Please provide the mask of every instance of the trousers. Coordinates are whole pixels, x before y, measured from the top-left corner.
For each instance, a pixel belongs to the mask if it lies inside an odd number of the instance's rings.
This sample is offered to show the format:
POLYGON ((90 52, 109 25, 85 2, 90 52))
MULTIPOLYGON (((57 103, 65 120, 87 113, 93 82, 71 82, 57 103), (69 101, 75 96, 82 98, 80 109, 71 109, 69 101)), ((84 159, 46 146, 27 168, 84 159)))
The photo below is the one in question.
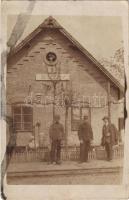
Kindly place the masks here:
POLYGON ((80 143, 80 161, 83 162, 87 162, 88 160, 88 154, 90 147, 90 141, 83 141, 83 143, 80 143))
POLYGON ((61 140, 53 140, 51 146, 51 153, 50 154, 51 162, 59 162, 61 159, 61 140))
POLYGON ((112 160, 112 145, 110 143, 106 142, 105 143, 105 148, 107 156, 108 161, 109 160, 112 160))

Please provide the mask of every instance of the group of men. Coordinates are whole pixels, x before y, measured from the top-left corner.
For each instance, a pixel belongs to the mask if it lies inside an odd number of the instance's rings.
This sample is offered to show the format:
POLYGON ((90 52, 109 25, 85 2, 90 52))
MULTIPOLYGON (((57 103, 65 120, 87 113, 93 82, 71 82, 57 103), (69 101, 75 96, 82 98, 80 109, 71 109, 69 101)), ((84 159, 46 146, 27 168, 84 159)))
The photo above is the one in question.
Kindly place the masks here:
MULTIPOLYGON (((51 144, 50 161, 51 165, 52 163, 61 164, 61 150, 62 142, 65 138, 64 128, 62 124, 60 122, 60 117, 59 115, 55 115, 54 122, 50 127, 49 132, 51 144)), ((80 143, 80 156, 79 163, 83 163, 88 161, 88 153, 91 147, 91 145, 93 138, 93 133, 92 128, 90 122, 89 124, 88 116, 85 115, 83 119, 82 123, 80 123, 78 130, 78 136, 80 143)), ((113 145, 116 145, 118 141, 118 133, 117 129, 114 124, 112 124, 107 116, 106 116, 102 119, 104 123, 102 130, 102 136, 101 145, 105 147, 105 149, 107 156, 107 160, 110 161, 112 160, 112 149, 113 145)))

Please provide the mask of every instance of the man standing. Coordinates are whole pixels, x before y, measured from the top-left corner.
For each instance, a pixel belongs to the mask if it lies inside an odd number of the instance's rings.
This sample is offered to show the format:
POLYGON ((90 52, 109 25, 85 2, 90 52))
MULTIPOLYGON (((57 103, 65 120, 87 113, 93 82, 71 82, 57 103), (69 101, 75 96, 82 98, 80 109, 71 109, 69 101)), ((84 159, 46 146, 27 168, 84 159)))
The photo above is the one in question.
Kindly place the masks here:
POLYGON ((88 151, 90 150, 91 140, 93 140, 93 133, 92 128, 88 121, 88 116, 84 116, 84 120, 83 121, 80 125, 78 131, 78 135, 80 142, 80 163, 87 162, 88 160, 88 151))
POLYGON ((107 161, 111 161, 112 159, 112 148, 114 144, 115 146, 118 142, 118 133, 117 129, 113 123, 112 125, 109 121, 109 119, 106 115, 102 120, 104 121, 104 123, 102 131, 102 140, 101 142, 102 146, 105 146, 105 148, 107 156, 107 161))
POLYGON ((55 115, 54 119, 54 123, 50 126, 49 133, 51 144, 51 150, 50 155, 51 163, 57 162, 55 163, 57 164, 61 164, 61 143, 64 138, 64 130, 63 125, 58 121, 60 121, 60 117, 59 115, 55 115))

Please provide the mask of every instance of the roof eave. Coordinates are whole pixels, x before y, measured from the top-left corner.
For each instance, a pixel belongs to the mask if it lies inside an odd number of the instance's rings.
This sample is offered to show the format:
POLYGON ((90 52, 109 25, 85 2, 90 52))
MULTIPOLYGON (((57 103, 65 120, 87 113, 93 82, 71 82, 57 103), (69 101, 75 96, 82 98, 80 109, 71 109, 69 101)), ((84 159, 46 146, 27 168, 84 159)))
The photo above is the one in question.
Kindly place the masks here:
POLYGON ((113 82, 117 88, 123 93, 125 92, 125 90, 123 86, 107 71, 92 55, 85 49, 84 48, 81 44, 77 41, 64 29, 61 30, 61 31, 64 35, 68 37, 68 40, 69 38, 71 42, 76 46, 77 46, 80 51, 94 63, 104 74, 108 77, 111 82, 112 80, 112 84, 113 82))
POLYGON ((7 60, 8 59, 10 58, 24 47, 25 47, 25 45, 29 44, 30 41, 39 33, 44 30, 49 28, 50 29, 57 29, 61 31, 61 33, 63 33, 72 43, 74 45, 90 60, 101 70, 99 71, 102 71, 115 86, 124 94, 125 90, 123 86, 106 70, 90 53, 85 49, 84 48, 81 44, 72 37, 71 34, 70 34, 57 22, 55 23, 57 24, 53 26, 49 26, 43 23, 41 24, 31 33, 19 44, 11 50, 7 56, 7 60))

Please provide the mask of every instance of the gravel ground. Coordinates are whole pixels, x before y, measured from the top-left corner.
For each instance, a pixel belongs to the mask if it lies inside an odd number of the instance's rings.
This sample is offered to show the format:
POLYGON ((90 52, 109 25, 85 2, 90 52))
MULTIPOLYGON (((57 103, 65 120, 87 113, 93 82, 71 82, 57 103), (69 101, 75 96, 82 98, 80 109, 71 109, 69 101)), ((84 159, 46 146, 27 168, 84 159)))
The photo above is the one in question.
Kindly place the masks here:
POLYGON ((50 185, 61 185, 65 184, 66 185, 68 184, 73 185, 77 184, 88 185, 117 185, 121 184, 122 178, 122 173, 104 173, 104 174, 82 175, 62 175, 50 176, 46 177, 42 176, 32 177, 19 177, 21 178, 15 177, 9 177, 8 180, 8 184, 12 184, 15 185, 19 184, 22 185, 27 184, 50 185))

